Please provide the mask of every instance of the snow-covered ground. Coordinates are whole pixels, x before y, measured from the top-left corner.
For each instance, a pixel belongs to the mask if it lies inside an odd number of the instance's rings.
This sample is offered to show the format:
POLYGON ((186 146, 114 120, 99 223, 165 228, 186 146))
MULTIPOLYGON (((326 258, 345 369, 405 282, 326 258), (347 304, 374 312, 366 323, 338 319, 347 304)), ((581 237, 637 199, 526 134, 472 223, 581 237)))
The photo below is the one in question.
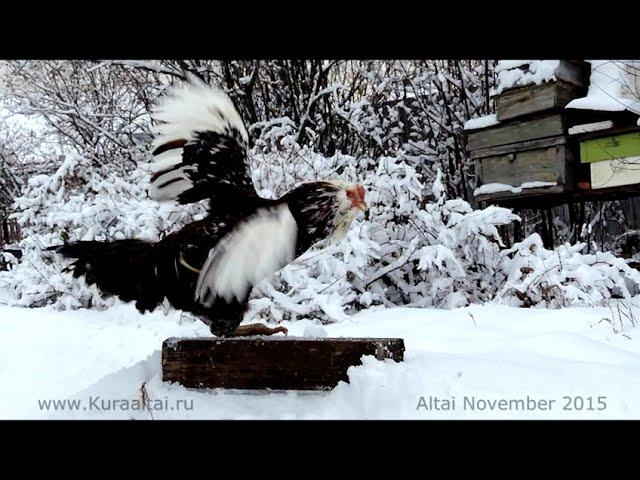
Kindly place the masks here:
MULTIPOLYGON (((190 418, 259 419, 348 418, 415 418, 419 419, 490 418, 640 418, 640 330, 629 327, 617 334, 605 317, 617 322, 617 315, 607 308, 525 309, 489 305, 450 310, 400 308, 363 312, 344 321, 323 327, 330 336, 404 337, 406 345, 405 362, 397 363, 365 357, 363 365, 349 369, 350 383, 341 383, 331 392, 246 392, 215 390, 188 390, 176 384, 162 384, 159 349, 165 337, 209 336, 206 326, 175 313, 139 315, 131 305, 119 305, 103 312, 82 310, 62 312, 52 310, 0 307, 0 418, 134 418, 143 419, 190 418), (41 400, 79 400, 76 409, 66 402, 64 410, 38 406, 41 400), (140 404, 141 387, 143 382, 154 411, 134 410, 140 404), (573 410, 563 409, 569 403, 573 410)), ((294 336, 314 331, 311 319, 285 324, 294 336)))

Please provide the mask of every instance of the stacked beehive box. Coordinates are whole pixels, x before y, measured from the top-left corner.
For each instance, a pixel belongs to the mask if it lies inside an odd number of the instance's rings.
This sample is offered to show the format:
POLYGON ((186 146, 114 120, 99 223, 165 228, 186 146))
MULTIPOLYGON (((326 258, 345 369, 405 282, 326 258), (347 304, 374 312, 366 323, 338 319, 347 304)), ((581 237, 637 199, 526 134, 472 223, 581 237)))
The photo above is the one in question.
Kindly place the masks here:
POLYGON ((640 61, 599 60, 591 62, 592 70, 588 95, 569 103, 566 108, 573 123, 569 131, 572 141, 579 145, 579 157, 586 179, 577 186, 592 196, 605 196, 609 193, 619 193, 623 191, 632 194, 640 191, 640 108, 640 61))
POLYGON ((534 72, 527 72, 532 64, 522 63, 516 72, 525 81, 535 79, 538 83, 524 83, 512 82, 495 96, 496 106, 496 115, 473 120, 466 125, 469 154, 476 164, 476 185, 475 196, 477 201, 498 201, 515 197, 561 194, 576 189, 575 161, 575 149, 570 145, 565 107, 571 100, 584 96, 587 92, 589 73, 589 64, 581 61, 554 61, 544 64, 546 77, 536 77, 534 72))
POLYGON ((640 130, 623 133, 612 125, 610 127, 597 130, 600 136, 589 138, 582 135, 580 143, 580 162, 589 165, 590 175, 590 183, 583 186, 583 188, 596 190, 623 186, 640 184, 640 130))

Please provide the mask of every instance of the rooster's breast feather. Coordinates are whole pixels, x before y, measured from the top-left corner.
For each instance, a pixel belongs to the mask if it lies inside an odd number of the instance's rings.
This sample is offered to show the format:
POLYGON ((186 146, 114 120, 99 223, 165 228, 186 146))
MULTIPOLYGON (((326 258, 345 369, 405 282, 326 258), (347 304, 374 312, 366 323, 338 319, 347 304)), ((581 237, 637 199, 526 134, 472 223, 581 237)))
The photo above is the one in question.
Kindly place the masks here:
POLYGON ((198 278, 195 297, 196 301, 207 307, 212 306, 218 296, 229 302, 236 301, 244 302, 248 296, 251 288, 263 279, 291 262, 295 257, 298 226, 286 202, 273 206, 259 208, 253 215, 242 221, 228 233, 211 249, 198 278))

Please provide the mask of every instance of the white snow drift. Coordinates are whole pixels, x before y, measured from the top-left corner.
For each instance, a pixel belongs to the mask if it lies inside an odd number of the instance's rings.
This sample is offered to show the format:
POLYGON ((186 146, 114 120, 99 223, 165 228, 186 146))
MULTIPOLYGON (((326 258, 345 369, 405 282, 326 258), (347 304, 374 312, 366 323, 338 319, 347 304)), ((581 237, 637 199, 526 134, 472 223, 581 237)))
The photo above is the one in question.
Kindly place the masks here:
POLYGON ((525 309, 486 305, 453 310, 394 308, 360 313, 347 320, 320 328, 311 319, 284 323, 293 335, 403 337, 407 345, 404 363, 380 362, 365 356, 362 365, 349 369, 349 383, 342 383, 330 392, 257 392, 189 389, 161 382, 160 343, 167 337, 209 336, 204 324, 182 319, 175 313, 165 317, 160 313, 139 315, 131 305, 121 305, 102 312, 83 310, 60 312, 49 309, 0 308, 0 337, 4 342, 0 354, 0 418, 73 418, 132 419, 209 418, 235 419, 432 418, 640 418, 640 346, 638 332, 624 316, 609 308, 525 309), (142 407, 142 384, 150 400, 142 407), (456 408, 445 410, 446 402, 454 400, 456 408), (543 399, 550 408, 539 408, 543 399))

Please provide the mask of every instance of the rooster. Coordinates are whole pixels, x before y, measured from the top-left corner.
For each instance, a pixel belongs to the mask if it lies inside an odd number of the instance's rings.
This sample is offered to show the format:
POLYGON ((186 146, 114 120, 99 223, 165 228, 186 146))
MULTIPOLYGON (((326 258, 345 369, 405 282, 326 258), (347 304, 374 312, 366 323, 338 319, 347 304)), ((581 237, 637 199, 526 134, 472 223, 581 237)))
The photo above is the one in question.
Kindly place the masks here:
POLYGON ((169 90, 151 114, 156 123, 152 148, 156 167, 151 179, 149 197, 157 201, 176 201, 181 204, 208 200, 208 215, 204 219, 194 222, 156 242, 134 239, 110 241, 80 241, 52 248, 65 257, 75 259, 69 268, 76 278, 83 276, 89 285, 95 284, 105 294, 118 296, 124 302, 134 301, 139 312, 152 311, 167 301, 176 309, 190 312, 207 324, 215 336, 229 336, 286 333, 285 327, 271 328, 259 323, 241 326, 252 288, 263 279, 285 266, 322 239, 342 239, 358 213, 366 209, 364 186, 339 180, 317 181, 301 184, 278 199, 269 199, 259 196, 252 182, 248 156, 248 133, 230 98, 226 94, 195 79, 169 90))

